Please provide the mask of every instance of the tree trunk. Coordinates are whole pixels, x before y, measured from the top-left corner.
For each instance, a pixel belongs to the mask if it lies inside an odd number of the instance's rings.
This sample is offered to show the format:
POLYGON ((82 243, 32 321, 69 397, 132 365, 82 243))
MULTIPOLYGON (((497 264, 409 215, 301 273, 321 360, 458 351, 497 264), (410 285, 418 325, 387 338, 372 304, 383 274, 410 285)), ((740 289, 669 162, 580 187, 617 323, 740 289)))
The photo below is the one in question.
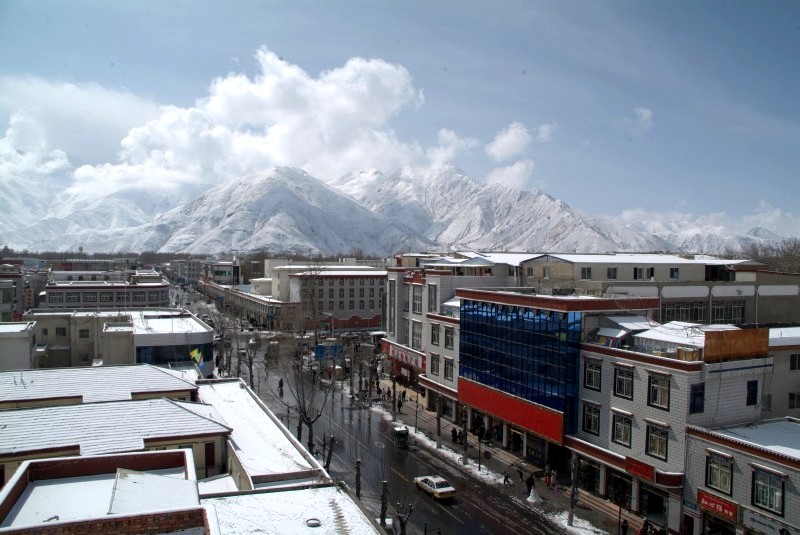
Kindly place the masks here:
MULTIPOLYGON (((302 418, 298 418, 297 434, 297 438, 298 442, 302 443, 302 433, 303 425, 302 418)), ((311 451, 313 455, 313 450, 308 450, 311 451)))
POLYGON ((360 500, 361 496, 361 459, 356 459, 356 495, 360 500))
POLYGON ((380 523, 381 527, 385 527, 386 525, 385 521, 387 512, 388 500, 388 481, 382 481, 381 506, 380 519, 380 523))
POLYGON ((313 426, 313 422, 309 421, 308 421, 306 425, 307 425, 309 434, 307 445, 308 449, 313 452, 314 450, 314 441, 313 426))
POLYGON ((329 441, 329 445, 328 449, 327 456, 324 467, 326 471, 328 471, 330 466, 334 443, 335 445, 335 437, 331 434, 329 441))

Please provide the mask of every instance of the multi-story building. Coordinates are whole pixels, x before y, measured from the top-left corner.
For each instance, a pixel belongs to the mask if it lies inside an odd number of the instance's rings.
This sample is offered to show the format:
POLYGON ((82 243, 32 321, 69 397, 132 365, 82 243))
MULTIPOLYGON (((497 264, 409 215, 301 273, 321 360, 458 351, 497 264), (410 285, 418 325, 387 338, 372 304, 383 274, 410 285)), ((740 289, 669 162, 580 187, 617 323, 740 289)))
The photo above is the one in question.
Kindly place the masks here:
POLYGON ((661 322, 682 321, 701 323, 742 324, 767 324, 800 321, 800 274, 769 271, 766 265, 748 260, 721 259, 700 255, 690 258, 667 254, 541 254, 524 262, 521 269, 522 285, 535 288, 538 293, 548 294, 553 293, 567 294, 572 292, 602 296, 638 296, 657 297, 662 301, 657 319, 661 322))
POLYGON ((15 263, 5 263, 0 265, 0 321, 20 321, 22 313, 24 312, 24 303, 25 287, 21 264, 15 263))
POLYGON ((36 343, 36 335, 35 337, 36 326, 35 322, 11 322, 7 323, 0 323, 0 370, 12 370, 27 369, 33 367, 34 358, 36 343))
POLYGON ((190 354, 196 349, 202 357, 198 364, 205 374, 210 374, 213 367, 213 330, 194 316, 182 310, 168 308, 144 310, 33 310, 25 314, 25 319, 36 322, 37 351, 32 368, 87 366, 95 362, 111 365, 143 363, 159 365, 191 361, 190 354))
POLYGON ((153 308, 170 306, 169 284, 157 272, 150 270, 133 272, 128 281, 122 272, 50 272, 49 279, 39 300, 40 308, 47 309, 153 308))
POLYGON ((800 422, 792 417, 749 423, 745 425, 710 429, 689 425, 686 430, 686 479, 683 491, 684 512, 682 533, 690 535, 710 534, 727 535, 745 534, 750 535, 772 534, 779 535, 793 535, 800 532, 800 461, 800 422))
POLYGON ((229 261, 209 260, 201 262, 201 281, 206 284, 213 283, 220 285, 231 286, 241 284, 240 269, 239 261, 235 260, 229 261))

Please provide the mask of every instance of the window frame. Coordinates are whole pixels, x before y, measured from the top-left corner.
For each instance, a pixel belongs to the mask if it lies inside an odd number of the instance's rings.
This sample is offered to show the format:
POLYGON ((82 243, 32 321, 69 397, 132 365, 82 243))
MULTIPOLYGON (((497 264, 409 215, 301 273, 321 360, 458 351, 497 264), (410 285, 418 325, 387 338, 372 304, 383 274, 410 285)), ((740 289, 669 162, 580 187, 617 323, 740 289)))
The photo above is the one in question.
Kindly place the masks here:
POLYGON ((705 486, 727 495, 732 495, 733 485, 733 463, 732 459, 712 452, 708 452, 706 457, 705 486), (727 486, 723 483, 727 477, 727 486))
POLYGON ((794 353, 789 355, 789 364, 790 362, 789 371, 800 371, 800 353, 794 353))
POLYGON ((454 358, 444 357, 444 379, 451 381, 454 379, 454 358))
POLYGON ((611 438, 612 442, 626 447, 631 449, 632 433, 632 417, 630 416, 612 411, 612 434, 611 438), (618 437, 618 429, 627 430, 627 440, 618 437))
POLYGON ((411 340, 411 345, 412 349, 419 351, 422 346, 422 335, 423 327, 421 322, 417 321, 412 321, 411 329, 412 333, 411 340))
POLYGON ((747 381, 746 386, 746 406, 753 406, 757 405, 758 401, 758 379, 747 381))
POLYGON ((600 427, 600 407, 590 403, 583 403, 582 431, 599 437, 600 427))
POLYGON ((586 358, 588 359, 584 359, 584 387, 591 390, 597 391, 601 391, 602 385, 602 360, 586 358), (596 383, 589 379, 596 377, 596 383))
POLYGON ((615 397, 619 397, 624 399, 633 400, 634 398, 634 370, 626 367, 615 366, 614 377, 614 388, 613 393, 615 397), (630 384, 630 394, 626 394, 620 391, 621 377, 620 376, 624 374, 630 377, 622 378, 625 382, 630 384))
POLYGON ((580 273, 580 280, 592 280, 592 267, 590 266, 585 266, 580 268, 581 272, 580 273))
POLYGON ((412 308, 411 312, 415 314, 422 314, 422 286, 418 285, 412 285, 412 308))
POLYGON ((454 345, 455 329, 452 327, 445 326, 445 334, 444 347, 447 349, 454 349, 454 345))
POLYGON ((783 477, 777 474, 761 469, 754 467, 752 472, 751 491, 751 505, 760 509, 782 516, 784 515, 785 499, 785 481, 783 477), (771 485, 766 485, 766 490, 776 502, 779 500, 774 497, 777 495, 780 501, 779 506, 775 507, 770 506, 769 503, 763 503, 758 499, 759 495, 759 475, 769 483, 777 481, 779 488, 774 487, 771 485))
POLYGON ((435 353, 431 353, 430 356, 430 371, 431 375, 440 376, 440 355, 435 353))
POLYGON ((607 274, 606 279, 609 280, 617 280, 618 278, 618 268, 616 267, 608 267, 607 270, 607 274))
POLYGON ((669 375, 665 375, 654 373, 650 373, 648 379, 648 405, 659 409, 669 411, 670 407, 670 399, 671 379, 669 375), (656 383, 661 381, 666 381, 666 386, 656 383), (658 399, 661 395, 666 397, 666 401, 658 399))
POLYGON ((653 424, 647 423, 645 452, 648 456, 667 462, 668 458, 669 438, 669 429, 653 424), (663 438, 663 457, 659 451, 655 451, 654 445, 661 444, 663 438), (658 438, 657 442, 654 438, 658 438))
POLYGON ((440 336, 441 328, 440 324, 436 323, 431 323, 430 326, 431 331, 430 332, 430 341, 431 345, 436 346, 440 346, 440 336))
POLYGON ((690 385, 689 410, 689 414, 704 414, 705 390, 705 382, 700 382, 698 383, 694 383, 690 385))

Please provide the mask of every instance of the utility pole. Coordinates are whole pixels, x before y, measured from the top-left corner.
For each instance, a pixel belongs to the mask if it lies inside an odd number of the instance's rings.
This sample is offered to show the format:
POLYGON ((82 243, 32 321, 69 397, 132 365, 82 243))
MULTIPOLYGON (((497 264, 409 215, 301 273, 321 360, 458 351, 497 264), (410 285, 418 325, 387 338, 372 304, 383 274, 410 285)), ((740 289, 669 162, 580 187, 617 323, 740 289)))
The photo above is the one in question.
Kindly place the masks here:
POLYGON ((574 511, 577 499, 577 453, 573 451, 571 461, 571 481, 572 485, 570 497, 570 504, 568 514, 567 525, 572 527, 573 523, 574 511))

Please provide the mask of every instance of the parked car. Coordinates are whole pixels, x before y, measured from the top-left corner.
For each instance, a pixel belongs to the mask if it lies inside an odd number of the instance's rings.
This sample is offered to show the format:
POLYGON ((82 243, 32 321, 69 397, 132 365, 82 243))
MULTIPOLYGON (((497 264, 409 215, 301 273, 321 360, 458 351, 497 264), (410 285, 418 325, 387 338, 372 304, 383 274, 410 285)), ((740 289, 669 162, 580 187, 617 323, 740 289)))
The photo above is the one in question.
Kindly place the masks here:
POLYGON ((456 489, 445 479, 440 476, 433 475, 431 476, 420 476, 413 478, 413 482, 417 489, 422 490, 431 495, 434 499, 441 500, 452 498, 456 495, 456 489))

